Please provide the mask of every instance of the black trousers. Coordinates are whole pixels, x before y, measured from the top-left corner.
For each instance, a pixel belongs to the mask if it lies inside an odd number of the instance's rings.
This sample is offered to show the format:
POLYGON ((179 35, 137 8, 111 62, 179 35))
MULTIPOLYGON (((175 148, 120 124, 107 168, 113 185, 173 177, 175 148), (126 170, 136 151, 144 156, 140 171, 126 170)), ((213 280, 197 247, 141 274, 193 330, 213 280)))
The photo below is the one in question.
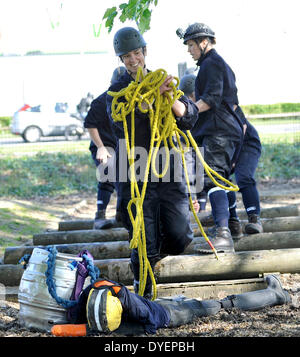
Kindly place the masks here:
MULTIPOLYGON (((181 254, 193 238, 193 234, 190 223, 189 201, 184 182, 148 182, 143 208, 146 237, 147 253, 148 257, 156 257, 162 254, 169 254, 174 255, 181 254)), ((132 227, 127 208, 128 203, 130 200, 130 187, 128 183, 120 183, 122 195, 120 207, 121 207, 122 217, 123 222, 129 233, 130 241, 132 237, 132 227)))
MULTIPOLYGON (((202 145, 204 149, 204 159, 208 166, 219 174, 226 179, 229 179, 230 175, 232 172, 232 165, 238 155, 240 151, 241 146, 241 142, 233 139, 229 136, 217 136, 205 136, 199 144, 200 146, 202 145)), ((212 188, 216 186, 215 185, 205 171, 204 174, 204 191, 207 192, 212 188)), ((223 185, 226 185, 223 181, 214 176, 217 182, 223 185)))

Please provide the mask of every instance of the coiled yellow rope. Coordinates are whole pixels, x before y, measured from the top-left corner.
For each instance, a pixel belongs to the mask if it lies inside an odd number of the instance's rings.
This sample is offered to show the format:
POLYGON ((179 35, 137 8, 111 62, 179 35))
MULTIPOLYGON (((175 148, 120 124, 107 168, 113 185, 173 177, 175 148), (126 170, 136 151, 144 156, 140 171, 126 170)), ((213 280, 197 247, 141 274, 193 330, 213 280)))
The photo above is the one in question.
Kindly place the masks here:
POLYGON ((205 170, 208 175, 216 185, 227 190, 237 191, 238 187, 218 174, 207 165, 204 160, 190 131, 187 131, 187 135, 177 127, 176 121, 172 111, 172 107, 176 99, 180 98, 183 93, 177 89, 179 82, 178 78, 175 79, 177 83, 170 83, 171 91, 160 95, 160 87, 168 76, 165 70, 159 69, 144 76, 141 68, 139 68, 136 79, 127 86, 118 92, 109 91, 107 94, 113 97, 111 110, 113 120, 123 122, 124 133, 125 137, 127 154, 130 167, 131 179, 131 199, 127 207, 129 215, 133 228, 132 238, 129 245, 131 249, 137 248, 138 252, 140 268, 140 274, 139 295, 143 295, 145 289, 148 272, 153 286, 153 300, 155 300, 157 295, 156 283, 152 269, 147 257, 145 227, 143 213, 143 204, 145 196, 150 169, 150 165, 153 172, 157 177, 162 178, 167 172, 169 165, 169 146, 181 154, 186 181, 188 187, 190 207, 197 223, 203 236, 210 246, 218 260, 217 253, 207 236, 194 209, 184 154, 191 144, 202 163, 205 170), (134 158, 135 156, 135 111, 136 105, 142 113, 148 113, 149 117, 151 132, 151 137, 143 184, 141 192, 138 187, 135 174, 134 158), (161 173, 157 172, 155 165, 156 156, 161 145, 163 143, 166 154, 166 161, 165 166, 161 173), (126 118, 130 114, 131 121, 131 141, 129 138, 128 128, 126 118), (226 187, 220 184, 214 179, 214 175, 230 186, 226 187), (136 208, 135 218, 132 213, 132 205, 134 204, 136 208), (185 148, 183 148, 180 138, 182 136, 185 143, 185 148), (152 107, 155 101, 155 108, 152 107), (176 144, 173 142, 176 137, 176 144))

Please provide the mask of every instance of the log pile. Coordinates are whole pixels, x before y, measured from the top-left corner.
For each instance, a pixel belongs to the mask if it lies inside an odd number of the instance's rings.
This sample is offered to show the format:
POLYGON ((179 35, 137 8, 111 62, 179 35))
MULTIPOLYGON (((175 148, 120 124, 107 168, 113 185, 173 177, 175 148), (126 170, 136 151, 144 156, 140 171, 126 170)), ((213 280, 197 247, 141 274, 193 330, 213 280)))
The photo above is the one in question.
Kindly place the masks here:
MULTIPOLYGON (((264 233, 252 235, 245 235, 234 242, 236 254, 219 254, 219 261, 213 254, 199 255, 196 249, 198 243, 204 240, 197 225, 192 223, 195 238, 183 254, 176 256, 167 256, 158 262, 154 271, 160 295, 178 292, 194 296, 196 291, 199 297, 199 289, 206 292, 202 296, 209 297, 209 292, 217 294, 220 287, 224 290, 226 285, 230 287, 232 293, 257 289, 258 285, 264 283, 262 278, 263 274, 274 272, 285 273, 300 273, 300 207, 296 205, 263 209, 261 214, 264 233)), ((19 246, 6 248, 4 256, 4 264, 0 265, 0 284, 7 286, 18 286, 24 270, 18 262, 26 254, 30 254, 35 247, 40 248, 54 244, 59 252, 76 255, 86 248, 93 255, 95 264, 100 270, 101 274, 111 279, 131 286, 133 278, 129 265, 130 250, 128 240, 128 232, 123 228, 117 228, 105 230, 92 230, 91 221, 86 221, 68 221, 60 222, 57 231, 42 233, 33 235, 33 246, 19 246)), ((245 224, 243 210, 238 213, 245 224)), ((199 217, 203 220, 207 217, 199 217)))

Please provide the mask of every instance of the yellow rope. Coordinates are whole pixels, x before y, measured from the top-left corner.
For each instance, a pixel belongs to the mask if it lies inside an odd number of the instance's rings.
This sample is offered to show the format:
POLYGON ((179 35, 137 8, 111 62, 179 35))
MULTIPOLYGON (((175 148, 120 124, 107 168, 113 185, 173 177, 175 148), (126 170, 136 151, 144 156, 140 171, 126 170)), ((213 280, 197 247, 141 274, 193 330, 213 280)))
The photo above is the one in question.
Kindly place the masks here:
POLYGON ((156 283, 152 269, 147 257, 145 227, 143 213, 143 206, 150 169, 150 165, 153 172, 158 178, 164 177, 169 167, 169 146, 181 154, 185 176, 188 188, 190 207, 197 223, 203 236, 210 246, 218 260, 217 252, 206 235, 195 211, 193 205, 185 158, 184 154, 191 144, 202 163, 204 168, 208 175, 216 185, 225 189, 230 190, 237 191, 238 187, 218 174, 205 163, 194 139, 188 130, 187 135, 178 128, 172 111, 172 107, 176 99, 180 98, 183 93, 176 89, 180 81, 176 78, 176 84, 172 82, 170 86, 172 90, 161 95, 160 88, 167 76, 166 70, 160 69, 144 76, 141 68, 139 68, 136 79, 127 86, 118 92, 109 91, 107 94, 113 97, 111 110, 113 120, 123 122, 124 133, 125 137, 127 154, 130 167, 131 181, 131 198, 127 207, 129 215, 133 228, 132 238, 129 245, 131 249, 137 248, 138 252, 140 268, 139 285, 139 295, 143 295, 145 289, 148 272, 153 286, 153 300, 155 300, 157 295, 156 283), (137 105, 141 112, 149 114, 149 118, 151 131, 151 139, 142 188, 141 193, 138 187, 135 174, 134 158, 135 156, 135 109, 137 105), (156 156, 161 145, 163 143, 166 154, 166 163, 161 173, 157 172, 155 165, 156 156), (126 119, 129 114, 131 119, 131 142, 129 138, 128 128, 126 119), (226 187, 217 182, 212 175, 216 176, 221 180, 230 186, 226 187), (186 148, 184 149, 180 140, 180 136, 184 138, 186 148), (132 205, 136 206, 136 213, 135 218, 132 212, 132 205), (174 138, 176 138, 177 146, 174 142, 174 138), (155 101, 155 108, 152 107, 155 101))

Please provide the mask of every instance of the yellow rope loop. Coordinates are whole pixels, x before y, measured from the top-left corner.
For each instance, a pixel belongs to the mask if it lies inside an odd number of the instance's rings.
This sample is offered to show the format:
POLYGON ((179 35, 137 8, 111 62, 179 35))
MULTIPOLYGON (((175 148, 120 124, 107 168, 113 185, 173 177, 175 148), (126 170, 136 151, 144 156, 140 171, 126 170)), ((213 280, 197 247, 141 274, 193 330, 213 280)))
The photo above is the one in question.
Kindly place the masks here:
POLYGON ((175 77, 175 82, 170 83, 171 90, 160 95, 160 87, 167 77, 167 73, 164 69, 159 69, 144 76, 141 68, 138 69, 136 80, 118 92, 113 92, 109 91, 107 94, 113 97, 112 104, 112 117, 114 121, 123 122, 124 133, 125 137, 127 154, 130 167, 131 200, 129 202, 127 208, 133 230, 132 238, 129 245, 131 249, 137 248, 139 257, 140 273, 139 295, 143 295, 146 285, 147 275, 149 274, 152 282, 153 290, 153 300, 155 300, 157 295, 156 281, 147 256, 145 226, 143 212, 143 206, 150 169, 150 166, 155 175, 160 178, 164 177, 168 169, 170 161, 169 146, 181 154, 186 181, 188 187, 190 207, 203 236, 210 246, 218 260, 217 252, 206 235, 195 211, 193 205, 185 158, 184 154, 189 148, 191 144, 202 163, 208 175, 216 185, 225 189, 230 190, 237 191, 238 187, 218 174, 207 165, 204 160, 189 130, 186 134, 177 127, 176 121, 172 111, 172 104, 184 94, 178 89, 179 79, 175 77), (135 153, 134 141, 135 137, 135 111, 136 105, 142 113, 148 113, 151 131, 151 137, 148 157, 145 171, 143 184, 141 193, 136 180, 134 163, 135 153), (157 172, 155 164, 158 151, 162 144, 163 144, 166 155, 166 162, 161 174, 157 172), (130 114, 131 123, 131 141, 129 138, 128 128, 126 118, 130 114), (219 183, 213 178, 212 173, 221 180, 230 186, 226 187, 219 183), (135 217, 132 211, 132 205, 134 205, 136 210, 135 217), (184 143, 184 148, 181 141, 182 136, 184 143))

